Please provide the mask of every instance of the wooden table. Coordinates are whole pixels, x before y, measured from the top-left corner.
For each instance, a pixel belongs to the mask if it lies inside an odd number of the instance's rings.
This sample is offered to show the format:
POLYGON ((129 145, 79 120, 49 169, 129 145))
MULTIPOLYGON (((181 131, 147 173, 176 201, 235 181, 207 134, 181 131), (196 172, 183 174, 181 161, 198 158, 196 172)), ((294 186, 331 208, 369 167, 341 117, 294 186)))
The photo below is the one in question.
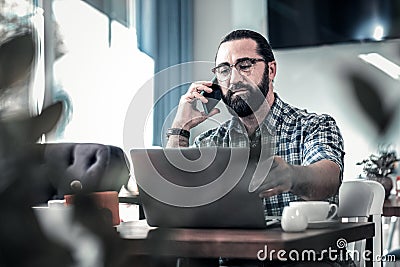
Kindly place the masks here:
POLYGON ((387 216, 388 217, 393 216, 400 217, 400 197, 396 196, 390 196, 389 199, 385 200, 383 208, 383 216, 387 216))
POLYGON ((339 223, 329 228, 319 229, 309 229, 304 232, 296 233, 289 233, 283 232, 280 226, 261 230, 219 229, 171 229, 151 228, 144 226, 127 226, 125 229, 121 228, 120 234, 126 247, 132 256, 139 255, 150 255, 155 256, 210 258, 224 257, 229 258, 257 259, 257 253, 262 250, 268 247, 268 252, 281 250, 285 250, 288 253, 292 250, 300 251, 309 250, 320 252, 328 248, 337 249, 337 240, 341 238, 345 239, 349 243, 358 240, 372 238, 374 235, 374 223, 339 223))

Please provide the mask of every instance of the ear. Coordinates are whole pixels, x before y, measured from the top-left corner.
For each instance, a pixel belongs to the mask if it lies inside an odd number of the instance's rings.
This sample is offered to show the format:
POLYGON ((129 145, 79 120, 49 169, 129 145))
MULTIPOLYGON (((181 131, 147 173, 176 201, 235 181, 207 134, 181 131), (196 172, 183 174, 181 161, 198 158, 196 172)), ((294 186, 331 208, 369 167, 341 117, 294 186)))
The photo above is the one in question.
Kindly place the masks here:
POLYGON ((272 81, 273 81, 276 75, 277 66, 276 61, 270 61, 272 62, 268 62, 268 66, 269 70, 268 69, 269 80, 272 81))
POLYGON ((41 114, 35 117, 31 118, 30 123, 30 127, 33 136, 39 138, 41 135, 50 131, 54 128, 62 114, 63 106, 62 102, 57 102, 53 104, 44 109, 41 114))

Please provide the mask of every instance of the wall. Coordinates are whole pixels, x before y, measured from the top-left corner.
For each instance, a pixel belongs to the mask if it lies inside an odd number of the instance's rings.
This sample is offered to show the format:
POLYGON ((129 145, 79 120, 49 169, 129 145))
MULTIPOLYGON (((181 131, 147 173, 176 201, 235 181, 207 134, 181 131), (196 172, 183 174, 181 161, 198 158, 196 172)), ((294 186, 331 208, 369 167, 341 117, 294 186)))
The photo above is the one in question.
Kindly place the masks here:
MULTIPOLYGON (((345 179, 358 177, 362 169, 355 164, 378 150, 378 145, 392 143, 399 152, 399 121, 398 108, 400 101, 399 81, 394 79, 358 58, 359 53, 377 52, 398 64, 400 63, 400 41, 390 41, 388 42, 347 44, 298 49, 274 50, 278 66, 277 76, 275 82, 275 91, 287 102, 300 108, 313 112, 330 114, 335 118, 341 130, 345 144, 345 179), (358 73, 371 85, 377 87, 381 98, 384 109, 396 111, 393 123, 385 134, 379 134, 377 129, 359 105, 349 78, 351 73, 358 73)), ((196 60, 213 61, 220 38, 231 30, 239 28, 249 28, 260 32, 266 35, 266 7, 263 0, 242 1, 216 0, 196 0, 195 5, 195 44, 194 51, 196 60)), ((211 121, 197 127, 194 134, 217 124, 211 121)), ((216 121, 222 121, 230 116, 224 114, 216 116, 216 121)))
POLYGON ((242 28, 250 29, 266 34, 266 5, 264 0, 249 0, 245 1, 241 0, 195 0, 194 3, 195 14, 194 21, 195 32, 194 39, 194 56, 195 60, 202 60, 213 61, 217 47, 221 38, 233 29, 242 28))
POLYGON ((377 87, 383 102, 383 107, 387 110, 398 106, 400 98, 399 81, 393 79, 372 66, 365 63, 357 57, 361 53, 378 52, 387 58, 399 62, 398 48, 400 42, 389 42, 385 43, 377 43, 323 46, 314 48, 280 51, 276 51, 276 59, 278 63, 278 74, 275 85, 275 90, 288 102, 296 106, 313 112, 330 114, 335 118, 342 133, 345 144, 345 178, 356 178, 362 169, 355 164, 377 150, 379 145, 392 143, 396 146, 398 142, 399 122, 398 114, 394 118, 394 122, 384 135, 380 135, 376 127, 362 109, 354 93, 353 86, 349 79, 350 74, 357 73, 363 77, 368 83, 377 87))

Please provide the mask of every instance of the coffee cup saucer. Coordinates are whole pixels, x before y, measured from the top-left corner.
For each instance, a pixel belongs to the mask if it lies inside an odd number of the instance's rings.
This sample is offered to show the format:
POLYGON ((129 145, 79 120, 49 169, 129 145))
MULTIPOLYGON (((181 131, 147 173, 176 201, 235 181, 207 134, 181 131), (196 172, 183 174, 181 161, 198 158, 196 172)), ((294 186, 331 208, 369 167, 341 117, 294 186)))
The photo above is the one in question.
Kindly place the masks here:
POLYGON ((339 223, 340 221, 336 219, 326 219, 328 220, 316 221, 309 221, 308 223, 308 227, 306 228, 313 229, 317 229, 330 227, 335 225, 339 223))

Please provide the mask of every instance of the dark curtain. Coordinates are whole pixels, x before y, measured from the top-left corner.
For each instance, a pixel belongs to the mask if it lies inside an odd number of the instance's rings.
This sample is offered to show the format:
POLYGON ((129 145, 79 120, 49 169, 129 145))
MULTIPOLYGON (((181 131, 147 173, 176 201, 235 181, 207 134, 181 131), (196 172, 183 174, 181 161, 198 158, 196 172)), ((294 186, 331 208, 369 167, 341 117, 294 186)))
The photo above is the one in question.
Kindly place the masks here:
POLYGON ((164 127, 171 124, 171 116, 167 116, 178 104, 180 97, 187 89, 188 85, 179 81, 188 80, 186 76, 191 74, 185 70, 181 70, 159 74, 168 68, 177 64, 192 61, 193 57, 193 0, 138 0, 136 5, 138 46, 140 50, 144 52, 154 59, 155 65, 154 93, 153 140, 153 145, 162 145, 162 140, 164 137, 164 127))

